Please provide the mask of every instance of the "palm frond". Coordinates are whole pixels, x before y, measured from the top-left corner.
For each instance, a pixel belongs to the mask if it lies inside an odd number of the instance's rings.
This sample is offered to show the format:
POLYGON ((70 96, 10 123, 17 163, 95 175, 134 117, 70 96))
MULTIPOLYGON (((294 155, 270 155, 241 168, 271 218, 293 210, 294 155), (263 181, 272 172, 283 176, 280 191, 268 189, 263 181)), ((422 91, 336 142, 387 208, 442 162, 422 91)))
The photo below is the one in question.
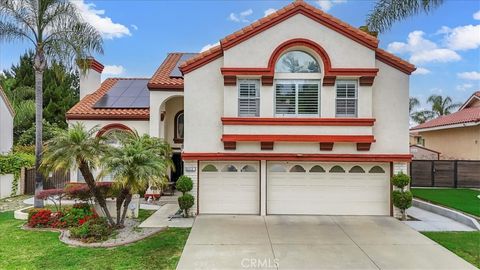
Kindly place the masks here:
POLYGON ((367 17, 367 27, 372 31, 384 32, 389 29, 397 21, 399 21, 416 14, 423 12, 427 13, 443 4, 443 0, 378 0, 374 8, 367 17))

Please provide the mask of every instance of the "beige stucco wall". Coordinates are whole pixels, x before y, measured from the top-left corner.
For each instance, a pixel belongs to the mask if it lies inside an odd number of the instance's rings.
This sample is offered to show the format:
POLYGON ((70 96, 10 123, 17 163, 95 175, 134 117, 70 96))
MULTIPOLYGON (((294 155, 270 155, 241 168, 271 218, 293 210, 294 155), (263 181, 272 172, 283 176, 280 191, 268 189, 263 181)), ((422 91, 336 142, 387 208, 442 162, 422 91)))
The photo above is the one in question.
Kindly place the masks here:
MULTIPOLYGON (((375 59, 375 52, 301 15, 297 15, 225 51, 223 57, 185 75, 185 107, 186 135, 184 152, 225 152, 221 138, 222 134, 308 134, 343 135, 374 135, 376 140, 369 152, 358 152, 354 143, 336 143, 332 151, 320 152, 318 143, 275 143, 273 152, 294 153, 352 153, 409 154, 408 116, 409 76, 375 59), (231 117, 238 117, 238 86, 224 86, 220 67, 266 67, 272 53, 280 44, 292 38, 308 38, 320 44, 327 52, 334 67, 356 67, 369 68, 376 67, 380 69, 373 86, 358 86, 358 118, 377 118, 374 127, 284 126, 223 126, 220 119, 222 116, 231 117)), ((327 118, 335 117, 335 86, 320 86, 320 117, 327 118)), ((274 86, 264 86, 260 85, 260 117, 274 117, 274 86)), ((239 142, 235 152, 261 152, 259 143, 249 143, 239 142)), ((323 79, 323 74, 301 74, 309 79, 323 79)), ((336 80, 352 79, 340 77, 336 80)), ((317 54, 317 60, 322 63, 317 54)), ((275 74, 277 80, 280 74, 275 74)))
POLYGON ((410 147, 410 152, 413 156, 413 160, 437 160, 439 156, 437 153, 413 145, 411 146, 410 147))
POLYGON ((475 126, 459 128, 446 129, 423 132, 419 133, 425 140, 425 147, 441 152, 440 159, 453 159, 480 160, 480 125, 475 126))
POLYGON ((0 96, 0 153, 6 153, 10 151, 12 147, 13 143, 13 117, 7 106, 4 101, 0 96))

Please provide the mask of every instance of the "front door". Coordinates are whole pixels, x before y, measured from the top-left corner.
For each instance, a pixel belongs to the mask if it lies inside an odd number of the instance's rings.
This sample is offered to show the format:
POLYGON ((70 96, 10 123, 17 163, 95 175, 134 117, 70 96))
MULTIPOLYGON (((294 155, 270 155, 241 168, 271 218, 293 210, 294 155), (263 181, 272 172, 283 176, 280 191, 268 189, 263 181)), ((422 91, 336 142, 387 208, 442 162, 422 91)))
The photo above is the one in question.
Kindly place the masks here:
POLYGON ((172 160, 174 164, 175 168, 175 170, 172 170, 171 173, 170 177, 170 181, 175 182, 177 181, 179 177, 183 174, 183 161, 181 157, 181 153, 173 153, 172 160))

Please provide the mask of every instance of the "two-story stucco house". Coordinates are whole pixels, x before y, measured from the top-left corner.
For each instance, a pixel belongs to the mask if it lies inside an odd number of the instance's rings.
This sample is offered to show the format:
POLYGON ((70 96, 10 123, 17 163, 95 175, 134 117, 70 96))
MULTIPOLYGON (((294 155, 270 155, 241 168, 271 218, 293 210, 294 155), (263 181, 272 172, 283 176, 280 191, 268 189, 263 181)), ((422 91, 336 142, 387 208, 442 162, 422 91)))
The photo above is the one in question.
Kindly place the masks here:
MULTIPOLYGON (((222 39, 219 45, 199 54, 183 53, 170 53, 150 79, 108 79, 100 84, 101 64, 92 59, 90 71, 81 79, 82 100, 67 113, 69 122, 82 121, 89 127, 97 124, 102 126, 101 134, 116 129, 128 130, 133 129, 166 139, 175 150, 174 160, 183 173, 194 179, 195 213, 200 214, 251 214, 256 215, 289 214, 366 215, 392 215, 390 178, 393 173, 406 169, 406 164, 410 161, 408 105, 409 97, 409 75, 415 70, 414 66, 378 48, 377 39, 301 1, 297 1, 222 39)), ((74 171, 71 179, 79 179, 74 171)))
POLYGON ((6 95, 0 86, 0 154, 9 152, 11 150, 13 143, 13 121, 15 113, 6 95))

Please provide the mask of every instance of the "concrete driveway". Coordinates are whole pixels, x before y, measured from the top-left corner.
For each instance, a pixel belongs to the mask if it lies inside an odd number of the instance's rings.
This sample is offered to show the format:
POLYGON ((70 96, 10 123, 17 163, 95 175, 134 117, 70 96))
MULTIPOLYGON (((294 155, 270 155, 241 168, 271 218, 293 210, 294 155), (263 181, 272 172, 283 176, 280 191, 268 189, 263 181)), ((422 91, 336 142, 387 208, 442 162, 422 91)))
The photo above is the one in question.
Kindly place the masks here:
POLYGON ((365 216, 259 216, 201 216, 197 217, 178 265, 177 269, 438 269, 477 269, 455 255, 394 218, 365 216))

